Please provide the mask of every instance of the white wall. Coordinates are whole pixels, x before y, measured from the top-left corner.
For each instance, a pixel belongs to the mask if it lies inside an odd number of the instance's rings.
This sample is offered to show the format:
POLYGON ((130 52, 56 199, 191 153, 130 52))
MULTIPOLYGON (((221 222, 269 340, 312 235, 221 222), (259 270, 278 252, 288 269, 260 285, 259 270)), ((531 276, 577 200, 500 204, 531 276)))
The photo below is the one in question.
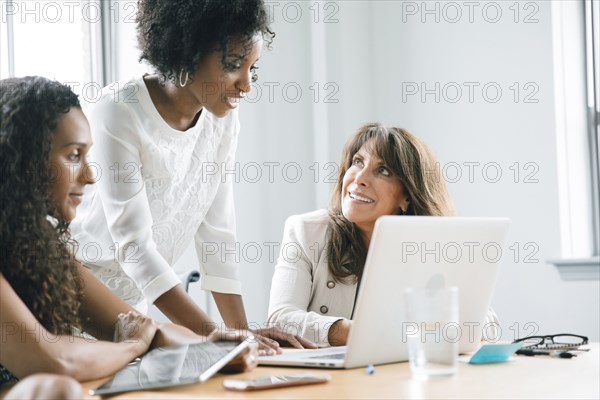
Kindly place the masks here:
MULTIPOLYGON (((362 122, 380 121, 405 127, 424 139, 438 156, 459 214, 467 216, 507 216, 513 220, 509 241, 493 302, 502 323, 504 339, 530 334, 535 326, 539 333, 573 332, 599 339, 600 292, 599 281, 564 281, 546 260, 561 256, 555 132, 550 2, 521 2, 516 23, 514 2, 474 2, 472 17, 463 2, 426 2, 429 11, 439 7, 439 23, 433 14, 422 14, 423 2, 379 1, 299 2, 271 2, 276 36, 272 51, 264 51, 260 63, 258 90, 249 96, 251 101, 241 107, 242 130, 238 151, 240 169, 236 200, 244 296, 249 320, 260 323, 265 319, 274 260, 269 258, 269 242, 279 242, 286 216, 326 206, 331 185, 325 182, 328 161, 337 163, 343 142, 362 122), (407 90, 424 84, 432 90, 440 82, 439 103, 433 95, 411 95, 407 90), (462 89, 462 98, 454 103, 456 86, 462 89), (273 180, 269 183, 269 168, 263 163, 273 163, 273 180), (503 90, 496 103, 494 86, 503 90), (295 100, 296 88, 300 87, 303 95, 295 100), (293 183, 298 166, 302 176, 293 183), (468 85, 475 88, 470 102, 468 85), (482 89, 487 83, 490 89, 484 95, 482 89), (524 102, 527 95, 537 103, 524 102), (474 165, 472 178, 467 165, 474 165), (315 103, 315 85, 320 89, 315 103), (330 99, 338 103, 324 102, 337 89, 330 99), (503 174, 495 183, 497 170, 503 174), (257 163, 262 176, 257 180, 257 163), (256 249, 260 249, 263 255, 257 258, 256 249), (503 14, 496 18, 497 7, 503 14), (275 89, 269 96, 269 84, 275 89)), ((185 262, 193 264, 193 252, 185 262)))
MULTIPOLYGON (((462 178, 449 185, 459 214, 469 216, 507 216, 513 220, 508 249, 495 293, 493 304, 501 319, 505 338, 527 333, 523 328, 528 322, 537 325, 540 333, 577 332, 599 339, 599 281, 585 282, 562 281, 556 269, 545 260, 561 257, 555 136, 550 2, 520 3, 519 23, 515 23, 512 2, 498 2, 503 12, 502 18, 496 23, 488 23, 476 9, 473 23, 469 22, 466 14, 459 23, 435 22, 430 15, 424 24, 418 17, 408 17, 406 25, 396 23, 403 7, 400 2, 381 2, 374 5, 375 37, 399 38, 395 46, 390 46, 388 41, 376 42, 376 54, 387 54, 385 62, 376 66, 376 87, 385 89, 376 98, 377 118, 406 126, 425 139, 433 148, 443 165, 448 166, 448 180, 455 180, 453 162, 461 165, 462 178), (429 89, 436 83, 457 82, 464 88, 463 99, 455 103, 449 102, 456 96, 450 91, 436 103, 433 95, 427 95, 424 102, 417 96, 407 96, 407 102, 401 101, 402 82, 426 82, 429 89), (487 83, 498 84, 503 94, 495 104, 483 98, 481 89, 487 83), (477 82, 473 103, 469 103, 467 88, 463 82, 477 82), (471 182, 466 162, 479 162, 471 182), (523 96, 532 93, 532 89, 540 89, 531 99, 538 103, 526 103, 523 96), (523 24, 523 18, 533 12, 538 22, 523 24), (498 164, 503 175, 496 184, 494 163, 498 164), (520 82, 519 101, 514 100, 515 91, 514 82, 520 82), (515 163, 519 163, 519 177, 515 175, 515 163), (486 164, 490 167, 485 174, 483 168, 486 164), (523 88, 528 82, 534 86, 523 88)), ((489 8, 488 17, 493 18, 493 9, 489 8)))
MULTIPOLYGON (((448 184, 459 213, 466 216, 506 216, 513 220, 507 251, 492 304, 501 318, 505 339, 527 334, 536 326, 541 333, 573 332, 599 339, 599 281, 562 281, 555 267, 545 261, 560 256, 559 213, 554 119, 551 16, 549 2, 520 2, 518 18, 513 2, 483 2, 474 7, 471 22, 468 8, 461 3, 427 2, 429 11, 439 4, 439 22, 435 22, 435 14, 422 14, 422 2, 378 1, 343 1, 325 10, 326 3, 321 3, 321 9, 340 21, 328 24, 314 22, 315 2, 276 6, 274 29, 278 32, 272 50, 262 57, 260 82, 298 82, 307 94, 297 103, 291 104, 280 96, 272 103, 262 101, 243 107, 243 130, 238 153, 240 161, 296 161, 305 166, 325 153, 329 161, 337 162, 344 140, 362 122, 377 120, 406 127, 429 143, 445 168, 448 184), (337 104, 314 103, 306 86, 314 82, 309 73, 325 69, 325 82, 334 83, 339 89, 337 104), (406 90, 425 83, 427 89, 434 89, 436 81, 440 83, 439 103, 431 93, 424 100, 406 90), (311 32, 325 33, 325 61, 320 55, 318 46, 309 47, 311 32), (325 137, 315 135, 311 120, 321 117, 325 112, 326 128, 320 127, 325 137), (296 4, 303 7, 302 19, 294 23, 296 4), (454 103, 456 85, 463 89, 462 98, 454 103), (459 5, 463 18, 452 24, 457 15, 455 4, 459 5), (503 92, 495 103, 495 87, 503 92), (472 102, 469 96, 469 85, 474 88, 472 102), (314 145, 325 147, 319 151, 310 148, 314 145), (495 11, 499 8, 503 15, 496 17, 495 11), (474 166, 471 179, 469 165, 474 166)), ((277 241, 286 215, 326 206, 321 175, 320 188, 307 183, 241 184, 236 188, 240 240, 277 241)), ((265 316, 272 262, 244 265, 243 272, 248 313, 252 320, 261 321, 265 316)))

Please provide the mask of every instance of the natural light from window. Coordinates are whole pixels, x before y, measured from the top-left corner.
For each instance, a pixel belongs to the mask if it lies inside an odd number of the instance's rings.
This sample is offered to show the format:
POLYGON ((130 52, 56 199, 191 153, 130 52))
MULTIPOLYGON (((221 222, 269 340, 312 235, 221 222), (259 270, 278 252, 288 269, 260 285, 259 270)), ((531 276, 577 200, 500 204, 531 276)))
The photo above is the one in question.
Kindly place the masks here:
POLYGON ((90 42, 89 28, 91 23, 99 20, 99 8, 90 5, 89 1, 54 1, 50 2, 34 1, 1 1, 2 13, 2 79, 9 76, 8 51, 8 21, 12 21, 13 56, 14 76, 39 75, 62 82, 71 84, 76 93, 81 94, 83 89, 91 83, 90 42))

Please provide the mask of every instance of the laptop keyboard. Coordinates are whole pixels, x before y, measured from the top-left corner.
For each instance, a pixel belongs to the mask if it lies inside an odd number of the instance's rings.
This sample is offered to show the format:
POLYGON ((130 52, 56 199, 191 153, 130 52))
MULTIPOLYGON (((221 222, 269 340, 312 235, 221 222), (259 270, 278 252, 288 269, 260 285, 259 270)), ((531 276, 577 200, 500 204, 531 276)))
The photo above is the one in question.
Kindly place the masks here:
POLYGON ((324 355, 309 357, 307 358, 314 359, 344 359, 345 357, 345 353, 335 353, 337 354, 332 354, 324 355))

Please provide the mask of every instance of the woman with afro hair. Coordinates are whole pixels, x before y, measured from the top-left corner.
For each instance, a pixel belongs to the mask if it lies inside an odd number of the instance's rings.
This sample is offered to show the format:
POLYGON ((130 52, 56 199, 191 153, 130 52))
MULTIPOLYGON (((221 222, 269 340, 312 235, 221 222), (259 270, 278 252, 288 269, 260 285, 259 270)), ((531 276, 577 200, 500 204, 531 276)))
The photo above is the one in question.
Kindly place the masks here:
MULTIPOLYGON (((225 324, 231 328, 248 328, 248 323, 241 295, 241 284, 234 255, 225 256, 228 250, 236 249, 235 216, 231 176, 226 172, 233 170, 239 130, 238 105, 257 79, 257 63, 264 43, 270 44, 275 34, 268 27, 268 17, 263 0, 143 0, 138 3, 137 29, 141 58, 154 66, 154 73, 109 85, 89 113, 94 143, 92 159, 100 177, 81 206, 82 211, 72 225, 74 237, 79 243, 78 258, 120 298, 144 313, 149 304, 154 304, 172 321, 205 336, 215 329, 215 324, 186 292, 172 267, 193 241, 200 263, 202 289, 211 291, 225 324)), ((312 345, 279 329, 255 329, 264 350, 270 355, 279 350, 278 343, 261 335, 299 347, 312 345)))
MULTIPOLYGON (((89 124, 81 109, 77 96, 65 85, 41 77, 7 78, 0 82, 0 334, 0 398, 82 398, 81 388, 77 381, 97 379, 111 375, 152 347, 206 341, 186 328, 169 324, 159 324, 134 310, 111 292, 74 258, 72 252, 75 243, 69 234, 69 223, 74 217, 86 186, 95 182, 86 157, 92 143, 89 124), (20 379, 19 383, 3 396, 8 387, 20 379)), ((229 366, 231 370, 255 367, 256 343, 229 366)), ((224 336, 219 332, 213 337, 238 339, 243 337, 235 332, 224 336)))

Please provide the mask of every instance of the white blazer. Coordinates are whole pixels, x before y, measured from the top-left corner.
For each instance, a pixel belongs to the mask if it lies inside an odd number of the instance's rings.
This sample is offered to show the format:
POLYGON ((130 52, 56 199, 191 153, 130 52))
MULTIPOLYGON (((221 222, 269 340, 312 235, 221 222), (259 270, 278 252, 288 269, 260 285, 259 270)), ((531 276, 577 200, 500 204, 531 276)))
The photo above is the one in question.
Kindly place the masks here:
POLYGON ((274 272, 270 296, 268 323, 276 324, 283 329, 297 334, 321 346, 329 346, 328 337, 329 327, 338 320, 351 318, 357 284, 344 284, 335 282, 329 271, 326 250, 325 252, 328 223, 327 210, 319 210, 301 215, 290 216, 286 221, 280 252, 274 272))
MULTIPOLYGON (((286 221, 279 255, 273 276, 267 322, 315 343, 322 347, 330 346, 328 339, 329 329, 334 322, 341 319, 350 319, 356 293, 357 283, 346 284, 335 282, 329 271, 326 252, 327 242, 328 218, 327 210, 319 210, 300 215, 290 216, 286 221)), ((499 326, 498 318, 490 307, 485 323, 492 322, 494 326, 499 326)), ((491 338, 497 338, 497 332, 490 332, 495 329, 486 329, 484 333, 491 338)))

